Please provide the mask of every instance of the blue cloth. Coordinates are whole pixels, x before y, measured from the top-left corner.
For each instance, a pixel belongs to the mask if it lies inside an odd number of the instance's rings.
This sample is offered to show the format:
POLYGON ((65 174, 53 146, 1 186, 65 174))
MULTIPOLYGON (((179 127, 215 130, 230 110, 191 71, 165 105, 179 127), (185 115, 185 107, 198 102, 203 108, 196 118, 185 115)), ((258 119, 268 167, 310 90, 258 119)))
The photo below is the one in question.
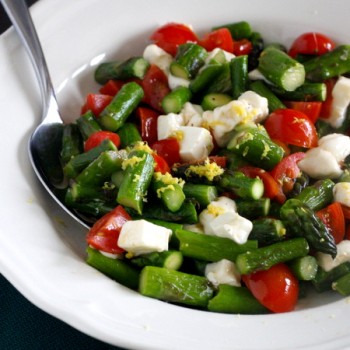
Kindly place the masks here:
MULTIPOLYGON (((68 325, 49 315, 38 308, 31 303, 25 298, 0 274, 0 350, 41 350, 45 349, 56 350, 116 350, 121 348, 114 347, 92 338, 76 330, 68 325)), ((10 23, 0 4, 0 34, 9 27, 10 23)), ((27 0, 28 5, 32 5, 36 0, 27 0)))
POLYGON ((0 274, 0 350, 41 350, 45 349, 56 350, 117 350, 122 348, 115 347, 99 341, 78 331, 70 326, 51 316, 36 307, 25 298, 0 274))

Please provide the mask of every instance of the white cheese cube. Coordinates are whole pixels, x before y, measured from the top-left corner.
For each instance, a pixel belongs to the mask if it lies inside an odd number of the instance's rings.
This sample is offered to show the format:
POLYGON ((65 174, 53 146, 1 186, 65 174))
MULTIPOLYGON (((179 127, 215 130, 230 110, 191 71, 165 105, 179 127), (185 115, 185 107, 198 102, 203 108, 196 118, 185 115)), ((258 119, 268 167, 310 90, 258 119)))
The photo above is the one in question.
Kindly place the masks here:
POLYGON ((172 113, 170 113, 166 115, 160 115, 157 120, 157 132, 158 140, 166 139, 167 138, 175 135, 175 134, 184 123, 182 116, 178 114, 172 113))
MULTIPOLYGON (((231 239, 239 244, 244 244, 247 240, 250 233, 252 229, 253 225, 251 221, 241 216, 237 213, 228 212, 214 218, 207 226, 210 232, 217 236, 231 239)), ((204 232, 207 233, 207 231, 204 232)))
POLYGON ((201 106, 199 105, 193 104, 189 102, 186 102, 183 107, 180 113, 183 117, 184 123, 187 126, 195 126, 200 127, 202 124, 203 119, 202 118, 203 110, 201 106))
POLYGON ((350 153, 350 137, 342 134, 334 133, 332 134, 326 135, 319 139, 318 143, 319 147, 332 153, 336 160, 339 162, 343 161, 350 153))
POLYGON ((150 64, 153 64, 157 66, 166 74, 168 74, 170 65, 173 60, 173 57, 161 48, 154 44, 149 44, 145 49, 143 53, 143 58, 147 60, 150 64))
POLYGON ((241 278, 240 274, 237 269, 233 262, 226 259, 223 259, 218 262, 207 264, 205 270, 205 275, 208 280, 216 287, 221 284, 225 284, 235 286, 241 286, 240 280, 241 278))
POLYGON ((335 258, 333 259, 331 255, 319 252, 316 255, 319 266, 325 270, 325 271, 329 271, 336 267, 337 266, 345 262, 350 261, 350 240, 344 240, 337 244, 337 254, 335 258))
POLYGON ((236 57, 235 55, 231 53, 219 48, 215 48, 215 49, 209 52, 208 55, 205 60, 205 65, 211 64, 210 63, 210 62, 217 54, 221 52, 223 53, 225 58, 227 62, 231 61, 232 59, 236 57))
POLYGON ((310 176, 316 179, 320 179, 329 178, 333 179, 337 178, 341 175, 342 171, 337 161, 332 153, 319 147, 307 150, 304 158, 297 163, 300 169, 310 176))
POLYGON ((160 252, 168 250, 168 244, 172 231, 169 229, 156 225, 145 220, 136 220, 132 221, 127 221, 123 226, 120 233, 118 240, 118 245, 132 255, 136 256, 153 252, 160 252))
POLYGON ((211 134, 208 130, 201 127, 182 126, 178 129, 179 131, 180 157, 183 162, 188 162, 197 160, 207 158, 214 146, 211 134))
POLYGON ((255 123, 263 121, 268 115, 269 113, 268 105, 268 102, 266 98, 261 96, 253 91, 248 90, 243 93, 238 99, 240 101, 246 101, 249 107, 249 113, 253 114, 252 115, 252 121, 257 122, 255 123))
POLYGON ((332 102, 330 116, 326 121, 331 124, 335 128, 340 127, 343 123, 345 119, 347 109, 350 102, 350 79, 345 77, 339 77, 333 88, 332 93, 333 100, 332 102))
POLYGON ((346 206, 349 206, 350 208, 350 183, 348 182, 339 182, 338 184, 337 182, 333 188, 333 200, 334 202, 338 202, 346 206))

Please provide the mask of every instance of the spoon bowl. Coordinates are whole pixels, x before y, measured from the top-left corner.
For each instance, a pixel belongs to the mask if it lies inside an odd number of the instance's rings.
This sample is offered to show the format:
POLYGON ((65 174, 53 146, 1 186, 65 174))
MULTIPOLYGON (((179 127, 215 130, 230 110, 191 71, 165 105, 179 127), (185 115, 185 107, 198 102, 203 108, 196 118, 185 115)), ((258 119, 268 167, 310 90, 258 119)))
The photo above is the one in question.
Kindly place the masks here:
POLYGON ((29 156, 31 164, 37 176, 46 190, 59 205, 73 218, 86 228, 90 227, 86 220, 67 208, 64 203, 64 189, 66 185, 60 161, 60 154, 64 125, 60 115, 57 100, 41 45, 35 28, 27 5, 24 0, 0 0, 3 6, 28 53, 37 77, 42 98, 42 120, 39 126, 35 129, 30 138, 28 148, 29 156))

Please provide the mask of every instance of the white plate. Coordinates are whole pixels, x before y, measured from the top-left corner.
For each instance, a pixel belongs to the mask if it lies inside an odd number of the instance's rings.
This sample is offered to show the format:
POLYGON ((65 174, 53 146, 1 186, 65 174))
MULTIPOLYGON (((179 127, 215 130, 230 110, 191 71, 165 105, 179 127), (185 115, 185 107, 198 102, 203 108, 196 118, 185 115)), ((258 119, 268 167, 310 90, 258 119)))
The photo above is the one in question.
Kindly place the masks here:
MULTIPOLYGON (((129 348, 146 349, 336 349, 350 347, 350 299, 326 294, 301 301, 297 311, 286 314, 255 316, 226 315, 192 310, 143 297, 113 282, 85 264, 85 231, 71 220, 44 191, 33 174, 27 156, 27 141, 34 127, 39 123, 40 103, 37 86, 31 66, 14 32, 10 30, 0 37, 0 50, 1 162, 0 183, 1 189, 0 270, 15 287, 37 306, 87 334, 112 344, 129 348)), ((155 1, 71 0, 42 0, 32 8, 34 17, 66 120, 72 120, 77 116, 85 94, 96 90, 91 73, 98 60, 108 57, 125 58, 132 54, 141 53, 149 35, 158 25, 171 21, 191 23, 197 31, 204 31, 214 25, 246 19, 269 40, 290 43, 295 36, 306 31, 321 31, 344 43, 350 43, 350 22, 348 18, 350 7, 348 0, 328 1, 315 0, 273 1, 218 1, 159 0, 155 1)))

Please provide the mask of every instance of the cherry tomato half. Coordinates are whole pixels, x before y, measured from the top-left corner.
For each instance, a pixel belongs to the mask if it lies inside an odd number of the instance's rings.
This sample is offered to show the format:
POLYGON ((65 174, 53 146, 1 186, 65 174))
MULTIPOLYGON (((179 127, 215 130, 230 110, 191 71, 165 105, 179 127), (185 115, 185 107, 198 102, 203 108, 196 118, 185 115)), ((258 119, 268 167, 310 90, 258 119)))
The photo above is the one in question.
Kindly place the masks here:
POLYGON ((165 159, 161 156, 155 153, 152 154, 152 155, 155 162, 155 167, 154 171, 156 172, 160 172, 162 174, 170 173, 170 168, 168 164, 165 159))
POLYGON ((138 107, 135 113, 138 118, 139 118, 141 127, 140 128, 142 140, 147 142, 149 145, 157 141, 157 121, 159 114, 159 113, 152 109, 145 107, 138 107))
POLYGON ((345 220, 343 211, 342 206, 339 202, 335 202, 320 210, 316 214, 326 226, 334 238, 336 244, 340 243, 344 239, 345 233, 345 220))
POLYGON ((157 154, 163 157, 169 165, 170 167, 174 164, 180 162, 180 146, 178 140, 175 138, 168 138, 166 139, 160 140, 156 142, 151 145, 151 148, 157 152, 157 154))
POLYGON ((175 56, 178 46, 187 42, 192 42, 197 43, 198 39, 196 35, 192 30, 192 29, 187 26, 183 24, 177 23, 169 23, 164 25, 159 28, 151 35, 150 40, 155 44, 160 47, 171 55, 175 56))
POLYGON ((144 91, 144 96, 143 101, 154 109, 158 111, 163 112, 161 105, 163 98, 171 91, 168 84, 168 79, 164 72, 160 68, 155 65, 151 65, 147 71, 141 83, 141 85, 144 91))
POLYGON ((296 38, 292 44, 290 49, 288 53, 291 57, 295 57, 299 54, 308 55, 321 55, 328 52, 333 50, 335 47, 335 43, 330 38, 323 34, 315 32, 309 32, 303 34, 296 38))
POLYGON ((293 187, 296 178, 301 175, 301 171, 296 163, 305 157, 305 152, 297 152, 289 155, 283 158, 270 172, 271 176, 281 185, 284 193, 287 194, 293 187))
POLYGON ((278 109, 271 113, 267 119, 264 125, 271 138, 293 145, 301 147, 309 148, 317 146, 318 140, 316 129, 314 125, 308 117, 302 112, 291 109, 278 109))
POLYGON ((251 52, 253 48, 252 42, 247 39, 242 39, 240 40, 235 40, 233 44, 233 52, 236 56, 245 55, 249 55, 251 52))
POLYGON ((86 141, 84 145, 84 151, 86 152, 99 145, 106 139, 110 140, 114 143, 116 147, 120 147, 120 139, 119 135, 113 132, 109 131, 98 131, 94 133, 90 135, 90 136, 86 141))
POLYGON ((302 112, 307 115, 310 120, 314 123, 316 122, 320 115, 321 110, 323 103, 324 102, 316 101, 285 101, 284 103, 288 108, 297 110, 302 112))
POLYGON ((124 252, 124 249, 120 248, 117 243, 121 229, 125 222, 126 222, 132 219, 129 215, 121 205, 119 205, 107 214, 102 217, 94 224, 90 230, 87 235, 87 243, 96 249, 109 253, 116 254, 120 254, 124 252))
POLYGON ((81 114, 82 114, 86 113, 89 109, 97 118, 107 105, 111 102, 113 97, 109 95, 101 94, 88 94, 86 98, 86 101, 81 110, 81 114))
POLYGON ((270 269, 256 272, 248 275, 242 275, 242 279, 248 288, 260 303, 273 312, 278 313, 292 311, 295 307, 298 298, 299 288, 299 284, 297 279, 286 265, 282 263, 270 267, 270 269))
POLYGON ((201 42, 201 44, 207 51, 211 51, 215 49, 215 48, 219 48, 231 53, 233 53, 234 44, 230 31, 226 28, 221 28, 206 34, 203 38, 201 42))

